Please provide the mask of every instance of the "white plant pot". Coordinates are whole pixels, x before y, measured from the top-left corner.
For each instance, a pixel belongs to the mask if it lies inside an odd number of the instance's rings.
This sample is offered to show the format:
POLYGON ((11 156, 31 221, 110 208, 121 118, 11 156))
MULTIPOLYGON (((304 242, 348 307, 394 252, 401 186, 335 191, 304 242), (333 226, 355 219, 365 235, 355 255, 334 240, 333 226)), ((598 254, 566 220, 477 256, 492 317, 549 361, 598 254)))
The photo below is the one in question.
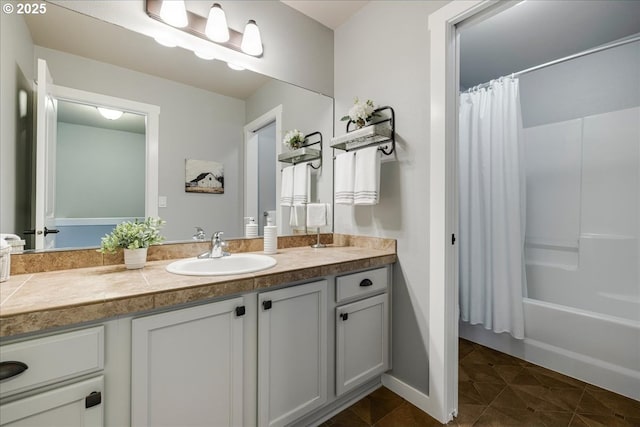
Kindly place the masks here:
POLYGON ((146 262, 147 252, 147 248, 141 248, 137 249, 124 249, 124 259, 125 265, 127 269, 140 269, 144 267, 146 262))

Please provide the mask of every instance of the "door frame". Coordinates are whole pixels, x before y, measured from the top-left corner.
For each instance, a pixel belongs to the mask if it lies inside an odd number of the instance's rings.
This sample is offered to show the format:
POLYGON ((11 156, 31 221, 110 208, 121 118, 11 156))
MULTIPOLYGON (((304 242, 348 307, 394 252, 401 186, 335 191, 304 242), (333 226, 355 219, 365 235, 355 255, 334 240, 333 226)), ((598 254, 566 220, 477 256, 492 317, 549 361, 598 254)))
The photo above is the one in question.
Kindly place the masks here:
MULTIPOLYGON (((45 60, 39 59, 39 69, 42 68, 43 74, 39 76, 40 83, 37 90, 41 91, 43 87, 46 93, 37 96, 50 97, 55 100, 63 100, 78 103, 112 108, 145 116, 145 216, 158 217, 158 190, 159 126, 160 106, 153 105, 63 86, 55 85, 48 71, 45 60), (45 66, 40 66, 41 62, 45 66)), ((44 239, 37 236, 43 236, 44 226, 46 222, 46 214, 44 206, 46 183, 42 182, 36 176, 36 195, 35 230, 36 234, 35 243, 35 249, 43 249, 44 239)), ((37 159, 37 170, 44 170, 44 166, 47 161, 46 154, 39 142, 36 151, 37 159)), ((36 134, 45 129, 44 118, 39 118, 36 134)))
POLYGON ((429 271, 429 311, 430 337, 428 346, 429 362, 429 397, 426 403, 427 411, 435 418, 444 423, 449 422, 458 412, 458 316, 457 248, 451 237, 457 234, 457 154, 458 68, 458 47, 456 37, 456 25, 499 3, 495 0, 466 0, 450 2, 429 16, 428 23, 430 34, 430 179, 429 204, 430 208, 429 243, 430 262, 429 271))
MULTIPOLYGON (((282 140, 282 104, 278 106, 268 111, 259 117, 250 122, 244 126, 244 131, 243 158, 245 159, 243 163, 244 199, 244 207, 243 211, 245 217, 254 216, 248 212, 249 207, 254 204, 248 200, 249 196, 247 174, 249 157, 247 156, 248 146, 255 132, 275 121, 276 156, 281 153, 282 145, 277 143, 282 140)), ((278 202, 276 205, 276 224, 278 228, 278 234, 283 236, 284 232, 282 218, 282 210, 278 202)), ((281 174, 276 172, 276 195, 280 195, 281 181, 281 174)))

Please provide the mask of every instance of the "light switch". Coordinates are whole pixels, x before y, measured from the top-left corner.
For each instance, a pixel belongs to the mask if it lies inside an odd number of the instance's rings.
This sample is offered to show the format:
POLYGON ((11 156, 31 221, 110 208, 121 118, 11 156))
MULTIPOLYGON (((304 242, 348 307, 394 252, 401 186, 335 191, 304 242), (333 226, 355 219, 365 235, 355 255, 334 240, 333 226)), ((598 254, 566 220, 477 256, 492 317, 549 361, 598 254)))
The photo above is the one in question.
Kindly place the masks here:
POLYGON ((159 196, 158 199, 158 207, 163 208, 167 207, 167 197, 165 196, 159 196))

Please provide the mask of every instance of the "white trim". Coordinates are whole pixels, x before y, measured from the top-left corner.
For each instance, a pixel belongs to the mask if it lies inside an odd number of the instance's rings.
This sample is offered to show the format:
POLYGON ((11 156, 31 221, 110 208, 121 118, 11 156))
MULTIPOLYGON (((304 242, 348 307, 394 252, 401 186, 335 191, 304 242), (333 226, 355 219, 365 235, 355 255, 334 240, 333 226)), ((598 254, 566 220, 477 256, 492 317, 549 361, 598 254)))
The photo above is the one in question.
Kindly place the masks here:
POLYGON ((451 2, 429 16, 430 46, 430 109, 431 113, 430 140, 430 208, 429 251, 430 255, 429 282, 429 396, 425 403, 425 409, 431 416, 444 423, 450 421, 457 411, 457 372, 458 364, 457 345, 458 339, 457 322, 457 294, 455 248, 449 240, 456 229, 455 212, 455 156, 457 95, 455 25, 492 5, 496 1, 469 0, 451 2))
POLYGON ((55 218, 55 226, 86 226, 109 225, 116 225, 121 223, 125 221, 134 221, 137 217, 103 217, 99 218, 55 218))
POLYGON ((432 415, 436 409, 434 406, 434 400, 424 393, 389 374, 384 374, 382 377, 382 385, 420 409, 432 415))
MULTIPOLYGON (((244 126, 244 140, 242 157, 246 159, 247 157, 244 152, 254 132, 274 121, 275 121, 276 155, 280 154, 282 145, 277 142, 282 140, 282 104, 278 106, 260 116, 244 126)), ((278 235, 286 234, 283 231, 282 210, 278 202, 276 205, 276 224, 278 228, 278 235)), ((244 206, 244 216, 252 216, 247 214, 247 206, 249 205, 246 199, 247 194, 246 171, 247 164, 243 164, 243 175, 244 186, 243 190, 245 195, 244 206)), ((280 192, 281 174, 276 172, 276 194, 279 198, 280 192)))
POLYGON ((146 116, 146 126, 145 137, 146 143, 145 166, 146 175, 145 184, 145 216, 158 217, 158 196, 159 118, 160 110, 159 106, 134 101, 57 85, 51 85, 49 89, 51 95, 57 99, 92 105, 97 105, 121 110, 146 116))

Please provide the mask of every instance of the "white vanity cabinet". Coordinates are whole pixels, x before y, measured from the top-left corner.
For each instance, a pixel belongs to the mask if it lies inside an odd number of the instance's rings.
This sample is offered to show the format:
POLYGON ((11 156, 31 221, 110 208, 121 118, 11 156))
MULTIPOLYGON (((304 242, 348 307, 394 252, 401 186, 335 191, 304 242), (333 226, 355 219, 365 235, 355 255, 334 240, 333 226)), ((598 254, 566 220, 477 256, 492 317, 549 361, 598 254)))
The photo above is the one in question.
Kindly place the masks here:
POLYGON ((323 405, 327 400, 327 280, 310 283, 262 293, 258 295, 258 426, 280 426, 288 424, 306 414, 323 405))
POLYGON ((376 377, 389 369, 389 336, 388 271, 387 267, 341 276, 336 279, 336 300, 338 304, 335 313, 336 335, 336 395, 339 396, 376 377))
POLYGON ((243 340, 245 325, 245 311, 244 296, 231 299, 133 319, 132 324, 132 410, 131 426, 243 426, 243 340))
POLYGON ((4 378, 0 383, 0 426, 51 426, 56 425, 68 427, 80 426, 89 427, 104 425, 104 381, 102 373, 104 366, 104 328, 100 326, 30 339, 4 345, 0 347, 0 369, 4 378))

